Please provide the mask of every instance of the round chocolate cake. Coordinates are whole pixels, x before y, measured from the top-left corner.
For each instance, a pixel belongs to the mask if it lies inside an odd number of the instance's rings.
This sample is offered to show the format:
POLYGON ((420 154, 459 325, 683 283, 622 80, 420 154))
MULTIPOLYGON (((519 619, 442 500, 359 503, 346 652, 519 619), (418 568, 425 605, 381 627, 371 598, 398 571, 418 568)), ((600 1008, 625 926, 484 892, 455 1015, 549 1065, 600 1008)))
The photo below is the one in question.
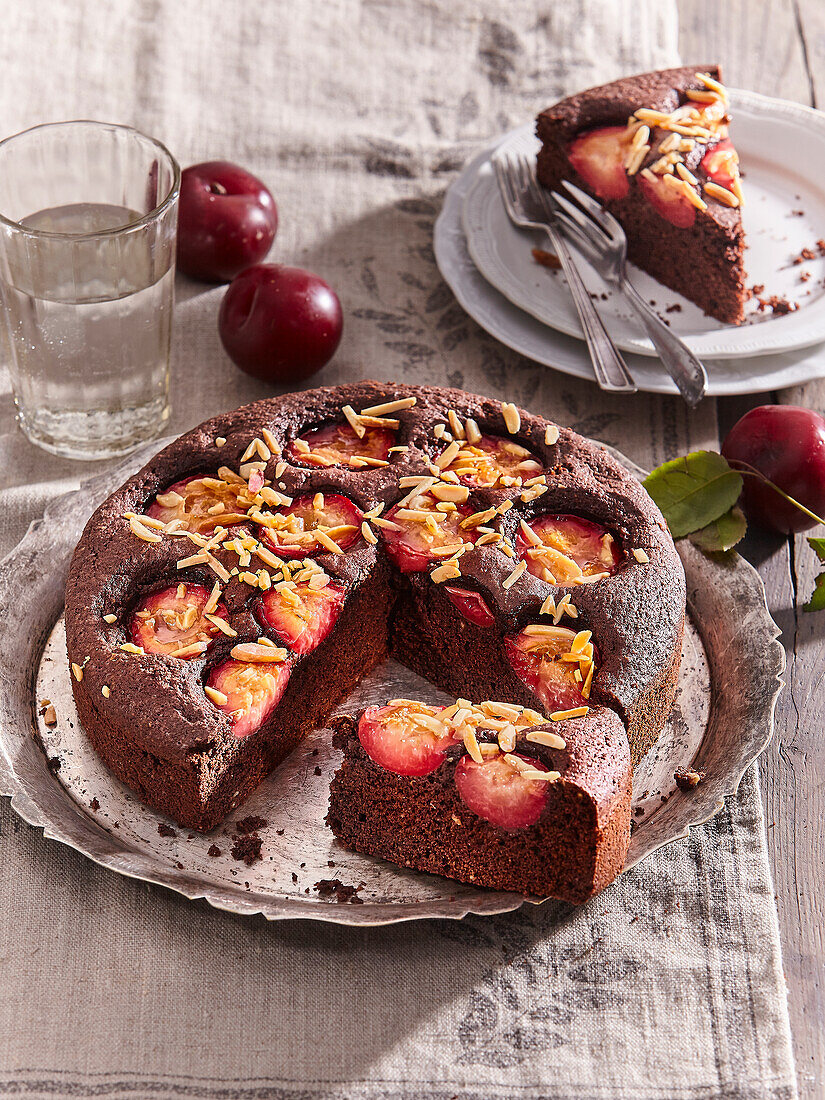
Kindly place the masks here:
POLYGON ((658 736, 674 700, 685 614, 685 576, 664 520, 639 483, 603 448, 524 410, 458 390, 366 382, 264 400, 211 419, 165 448, 95 511, 75 551, 67 584, 66 625, 75 699, 84 729, 108 766, 148 804, 190 828, 207 831, 223 820, 312 728, 323 725, 361 677, 390 654, 448 693, 535 708, 549 719, 569 721, 600 707, 613 712, 626 731, 632 759, 637 762, 658 736))

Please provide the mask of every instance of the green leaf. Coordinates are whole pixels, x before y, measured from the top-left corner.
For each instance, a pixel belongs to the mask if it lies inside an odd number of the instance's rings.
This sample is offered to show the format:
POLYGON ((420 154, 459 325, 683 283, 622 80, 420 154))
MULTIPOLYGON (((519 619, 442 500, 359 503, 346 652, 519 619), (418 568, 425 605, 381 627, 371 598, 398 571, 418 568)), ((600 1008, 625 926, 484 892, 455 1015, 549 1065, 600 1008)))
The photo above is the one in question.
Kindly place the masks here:
MULTIPOLYGON (((825 570, 816 577, 814 590, 808 603, 803 606, 803 611, 809 612, 825 610, 825 570)), ((825 563, 825 538, 819 537, 808 537, 807 541, 821 562, 825 563)))
POLYGON ((644 486, 663 514, 674 538, 679 538, 706 527, 721 517, 735 505, 741 492, 743 483, 741 475, 731 468, 723 456, 713 451, 698 451, 663 464, 652 471, 644 481, 644 486))
POLYGON ((744 514, 740 508, 734 507, 717 519, 700 530, 691 533, 689 537, 692 542, 705 552, 723 552, 732 548, 745 536, 747 524, 744 514))

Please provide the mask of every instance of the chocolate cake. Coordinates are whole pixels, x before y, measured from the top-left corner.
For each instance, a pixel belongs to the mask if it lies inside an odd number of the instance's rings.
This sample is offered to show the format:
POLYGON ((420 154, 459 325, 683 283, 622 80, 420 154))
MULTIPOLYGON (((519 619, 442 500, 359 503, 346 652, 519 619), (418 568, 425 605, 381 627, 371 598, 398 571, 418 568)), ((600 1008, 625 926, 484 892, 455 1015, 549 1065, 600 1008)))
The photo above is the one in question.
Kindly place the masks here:
MULTIPOLYGON (((512 406, 457 390, 364 382, 267 399, 211 419, 166 447, 95 510, 72 559, 66 594, 67 645, 78 712, 87 735, 112 771, 150 805, 187 827, 207 832, 224 819, 312 728, 323 724, 360 678, 390 654, 458 698, 492 699, 540 710, 545 717, 595 713, 569 743, 591 745, 608 730, 613 747, 623 726, 636 761, 657 738, 674 699, 685 613, 685 576, 663 518, 638 482, 602 447, 512 406)), ((628 750, 622 741, 609 768, 593 747, 593 775, 620 776, 628 750)), ((525 869, 524 889, 538 885, 537 872, 525 869)), ((600 805, 597 788, 571 778, 600 805)), ((591 881, 611 862, 598 855, 591 881)), ((568 768, 590 767, 554 754, 568 768)))
POLYGON ((727 323, 740 324, 747 296, 743 263, 742 195, 736 150, 728 138, 729 105, 717 66, 676 68, 636 75, 578 93, 543 111, 537 118, 537 135, 542 144, 537 160, 537 178, 547 189, 556 190, 568 179, 598 199, 621 222, 628 239, 628 259, 663 284, 696 303, 707 314, 727 323))
POLYGON ((585 715, 548 724, 537 713, 515 714, 520 709, 492 702, 439 709, 399 700, 395 707, 371 708, 357 719, 342 717, 336 721, 335 744, 344 751, 343 763, 332 780, 327 823, 344 846, 406 866, 489 887, 580 903, 605 887, 623 868, 630 835, 631 763, 626 733, 618 716, 609 709, 594 707, 585 715), (397 738, 388 745, 382 734, 391 719, 403 711, 403 723, 424 716, 428 756, 399 757, 397 738), (397 767, 405 767, 414 774, 398 774, 397 767), (439 720, 448 734, 438 733, 439 720))

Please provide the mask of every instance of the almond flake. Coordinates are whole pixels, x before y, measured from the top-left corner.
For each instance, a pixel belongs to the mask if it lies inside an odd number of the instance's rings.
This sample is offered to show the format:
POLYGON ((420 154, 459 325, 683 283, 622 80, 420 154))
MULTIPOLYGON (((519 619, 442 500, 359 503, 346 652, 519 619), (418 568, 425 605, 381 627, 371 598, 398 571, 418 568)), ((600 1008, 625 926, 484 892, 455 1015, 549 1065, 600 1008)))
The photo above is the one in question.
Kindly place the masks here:
POLYGON ((565 740, 557 734, 546 730, 530 730, 525 735, 525 740, 558 750, 563 750, 566 746, 565 740))
POLYGON ((648 564, 650 560, 645 550, 641 548, 634 548, 632 551, 633 555, 637 562, 644 564, 648 564))
POLYGON ((361 422, 360 418, 351 405, 345 405, 342 410, 347 421, 359 439, 363 439, 366 433, 366 428, 361 422))
POLYGON ((366 520, 361 523, 361 533, 365 540, 372 545, 377 545, 378 539, 369 523, 366 520))
POLYGON ((585 716, 589 710, 589 706, 583 706, 563 711, 558 711, 550 714, 551 721, 562 721, 585 716))
POLYGON ((228 696, 222 692, 210 686, 205 686, 204 691, 208 698, 218 706, 225 706, 228 702, 228 696))
POLYGON ((101 692, 104 697, 109 699, 111 692, 110 686, 104 684, 101 688, 101 692))
POLYGON ((113 613, 110 613, 103 616, 103 620, 108 624, 112 624, 117 621, 117 615, 113 613))
POLYGON ((288 655, 288 650, 271 645, 264 645, 253 643, 243 643, 233 647, 230 652, 230 656, 236 660, 251 663, 279 663, 285 661, 288 655))
POLYGON ((503 402, 501 406, 502 414, 507 431, 511 434, 515 435, 520 431, 521 425, 521 420, 519 411, 515 404, 507 402, 503 402))
POLYGON ((502 583, 502 588, 509 589, 522 575, 526 571, 527 566, 525 561, 521 561, 502 583))
POLYGON ((415 406, 417 399, 416 397, 408 397, 394 400, 366 408, 361 411, 361 415, 379 416, 405 410, 415 406))

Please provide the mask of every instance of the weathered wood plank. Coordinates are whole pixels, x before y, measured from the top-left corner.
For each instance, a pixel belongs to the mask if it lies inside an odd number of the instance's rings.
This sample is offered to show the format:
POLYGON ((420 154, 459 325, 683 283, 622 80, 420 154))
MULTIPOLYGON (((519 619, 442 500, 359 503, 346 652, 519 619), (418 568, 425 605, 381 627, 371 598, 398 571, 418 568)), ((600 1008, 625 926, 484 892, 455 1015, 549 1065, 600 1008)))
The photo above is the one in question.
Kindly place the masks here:
MULTIPOLYGON (((825 674, 825 616, 804 614, 802 607, 812 588, 817 565, 803 537, 785 541, 752 531, 742 551, 758 567, 765 583, 769 607, 781 630, 788 657, 787 683, 777 709, 776 736, 760 763, 770 862, 775 885, 800 1094, 806 1100, 821 1096, 825 1084, 825 945, 823 941, 823 897, 825 893, 825 846, 822 823, 825 818, 825 740, 821 733, 824 708, 817 695, 825 674)), ((679 0, 682 28, 680 46, 683 58, 719 59, 730 84, 816 106, 825 87, 825 9, 820 0, 771 0, 758 5, 737 0, 718 6, 707 0, 679 0)), ((825 381, 773 394, 717 401, 720 436, 748 409, 770 401, 825 409, 825 381)))

